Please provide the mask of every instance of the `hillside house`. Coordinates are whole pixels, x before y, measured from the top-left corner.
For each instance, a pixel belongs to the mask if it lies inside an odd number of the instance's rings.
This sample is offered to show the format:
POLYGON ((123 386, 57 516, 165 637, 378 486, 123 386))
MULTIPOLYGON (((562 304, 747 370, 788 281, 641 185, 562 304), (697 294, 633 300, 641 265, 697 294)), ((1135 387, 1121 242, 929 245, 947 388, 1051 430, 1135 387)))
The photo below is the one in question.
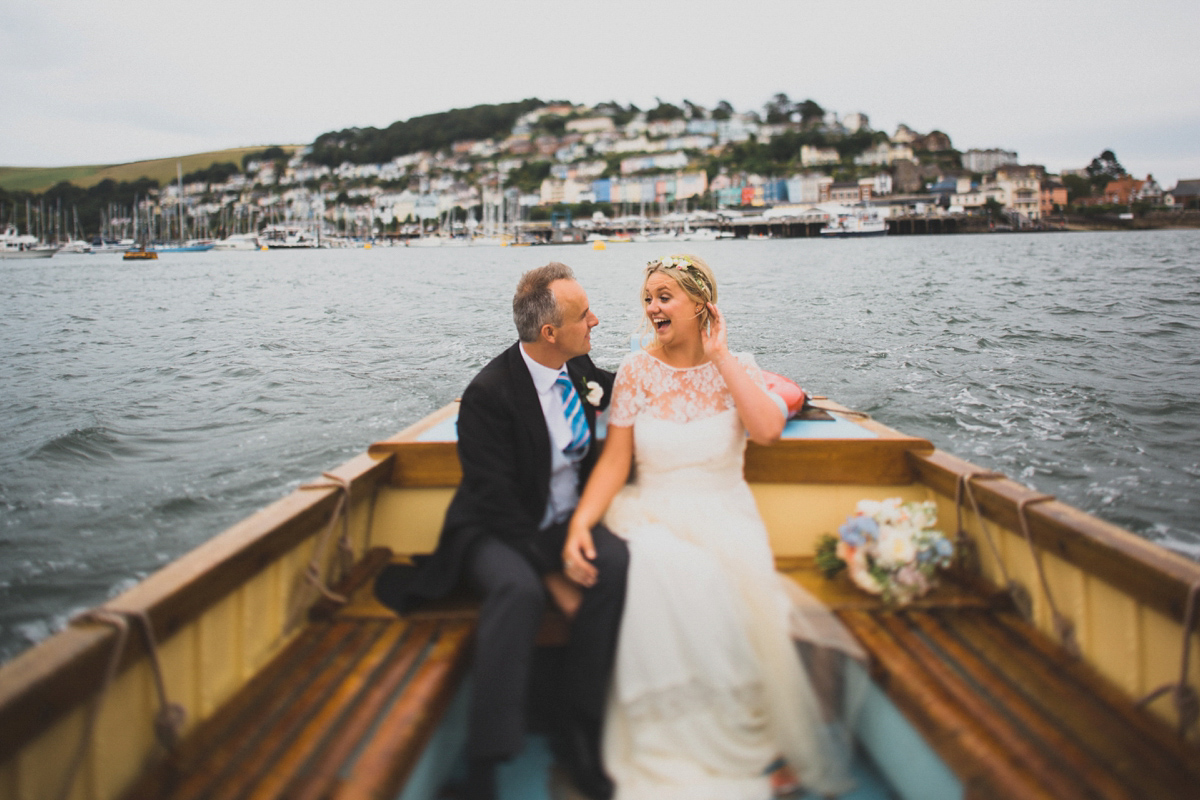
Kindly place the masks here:
POLYGON ((1043 217, 1057 212, 1066 207, 1068 200, 1068 190, 1060 181, 1048 179, 1041 182, 1040 187, 1041 203, 1041 213, 1043 217))
POLYGON ((1164 203, 1174 207, 1193 209, 1200 208, 1200 179, 1179 180, 1177 185, 1164 195, 1164 203))
POLYGON ((1018 164, 1018 154, 1014 151, 1008 151, 996 148, 990 149, 970 149, 962 153, 962 165, 964 169, 974 173, 991 173, 1004 166, 1018 164))

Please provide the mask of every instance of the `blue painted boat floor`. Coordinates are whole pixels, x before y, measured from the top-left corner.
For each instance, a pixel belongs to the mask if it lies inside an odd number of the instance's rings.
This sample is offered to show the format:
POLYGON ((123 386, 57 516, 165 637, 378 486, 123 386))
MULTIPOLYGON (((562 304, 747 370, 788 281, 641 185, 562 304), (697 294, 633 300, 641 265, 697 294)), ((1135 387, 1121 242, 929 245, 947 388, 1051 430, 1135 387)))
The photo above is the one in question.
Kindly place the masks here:
MULTIPOLYGON (((842 418, 835 418, 831 420, 790 420, 784 428, 783 439, 847 439, 878 438, 876 433, 842 418)), ((426 442, 457 441, 457 417, 450 417, 417 436, 417 441, 426 442)), ((600 428, 600 436, 603 437, 605 427, 602 418, 600 428)))
MULTIPOLYGON (((500 767, 498 774, 498 800, 564 800, 551 795, 550 776, 553 759, 545 736, 530 734, 526 740, 526 745, 520 756, 500 767)), ((859 752, 851 769, 857 785, 852 791, 838 796, 840 800, 893 800, 897 796, 890 791, 887 785, 867 756, 859 752)), ((787 795, 787 800, 823 800, 820 796, 808 793, 787 795)))

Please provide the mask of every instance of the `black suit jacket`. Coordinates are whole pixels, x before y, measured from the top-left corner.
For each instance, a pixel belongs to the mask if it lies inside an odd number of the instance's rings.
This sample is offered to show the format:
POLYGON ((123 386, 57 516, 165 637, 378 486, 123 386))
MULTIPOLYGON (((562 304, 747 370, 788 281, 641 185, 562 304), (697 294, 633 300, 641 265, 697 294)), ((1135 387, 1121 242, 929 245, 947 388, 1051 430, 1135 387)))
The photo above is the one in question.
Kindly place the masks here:
MULTIPOLYGON (((376 594, 383 603, 403 612, 417 600, 444 596, 457 584, 465 557, 473 543, 486 534, 502 539, 523 555, 542 574, 559 566, 546 558, 535 542, 548 499, 551 462, 551 442, 536 389, 517 342, 483 368, 463 392, 458 417, 458 451, 463 477, 447 512, 437 548, 430 558, 421 560, 415 569, 388 568, 376 582, 376 594)), ((590 429, 595 432, 595 414, 609 404, 614 374, 597 368, 586 354, 567 361, 567 369, 583 400, 588 380, 598 382, 605 391, 599 410, 585 401, 583 405, 590 429)), ((580 466, 581 489, 596 461, 599 449, 594 441, 580 466)))

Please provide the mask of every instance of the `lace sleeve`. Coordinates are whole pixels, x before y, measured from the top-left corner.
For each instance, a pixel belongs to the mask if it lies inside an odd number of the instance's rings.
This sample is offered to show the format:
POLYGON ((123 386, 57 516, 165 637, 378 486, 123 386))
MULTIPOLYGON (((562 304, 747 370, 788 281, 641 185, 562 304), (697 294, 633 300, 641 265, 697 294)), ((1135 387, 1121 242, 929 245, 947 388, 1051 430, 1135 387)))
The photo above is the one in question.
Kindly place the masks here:
POLYGON ((619 367, 615 377, 608 424, 613 426, 626 427, 632 426, 636 417, 640 411, 639 394, 636 390, 637 382, 634 361, 632 355, 625 357, 619 367))
POLYGON ((748 352, 741 352, 733 355, 741 364, 753 382, 763 390, 768 390, 767 382, 753 355, 748 352))

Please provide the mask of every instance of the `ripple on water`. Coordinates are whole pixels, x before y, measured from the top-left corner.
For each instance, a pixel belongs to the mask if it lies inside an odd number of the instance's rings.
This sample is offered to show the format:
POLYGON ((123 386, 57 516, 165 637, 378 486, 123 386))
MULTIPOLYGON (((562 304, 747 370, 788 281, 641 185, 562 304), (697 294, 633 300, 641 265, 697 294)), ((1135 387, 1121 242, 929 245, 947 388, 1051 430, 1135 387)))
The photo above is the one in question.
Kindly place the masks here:
POLYGON ((34 460, 53 462, 88 462, 102 460, 114 460, 120 457, 137 455, 138 449, 125 443, 120 435, 109 428, 99 425, 73 430, 52 439, 39 446, 29 457, 34 460))

